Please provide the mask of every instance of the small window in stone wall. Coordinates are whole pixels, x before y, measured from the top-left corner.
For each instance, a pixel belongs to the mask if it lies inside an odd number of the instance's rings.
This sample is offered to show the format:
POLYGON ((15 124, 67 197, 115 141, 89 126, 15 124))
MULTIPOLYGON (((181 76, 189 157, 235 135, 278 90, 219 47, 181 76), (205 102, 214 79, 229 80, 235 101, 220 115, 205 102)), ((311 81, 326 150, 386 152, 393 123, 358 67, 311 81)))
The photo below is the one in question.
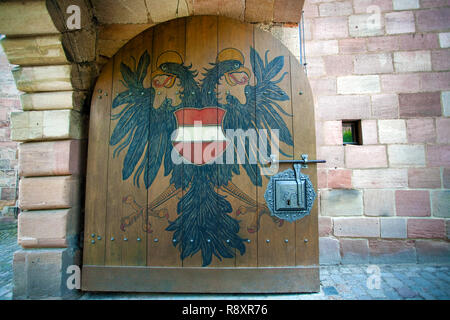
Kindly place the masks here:
POLYGON ((342 126, 343 144, 362 145, 361 123, 361 121, 359 120, 343 120, 342 122, 342 126))

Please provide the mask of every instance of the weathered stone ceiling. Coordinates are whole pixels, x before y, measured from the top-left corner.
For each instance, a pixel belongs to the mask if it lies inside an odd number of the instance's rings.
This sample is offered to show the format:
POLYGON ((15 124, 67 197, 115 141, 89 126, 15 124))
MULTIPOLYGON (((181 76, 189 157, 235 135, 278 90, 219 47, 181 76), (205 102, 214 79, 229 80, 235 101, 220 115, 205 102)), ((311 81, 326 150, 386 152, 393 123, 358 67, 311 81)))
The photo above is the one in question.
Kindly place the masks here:
MULTIPOLYGON (((113 56, 125 43, 144 30, 156 24, 180 17, 195 15, 220 15, 251 23, 299 23, 304 0, 151 0, 36 0, 20 1, 10 0, 0 2, 0 33, 6 34, 8 38, 25 37, 34 37, 30 41, 21 43, 13 43, 16 57, 26 53, 22 50, 17 51, 17 46, 24 48, 22 44, 35 43, 35 37, 54 35, 57 42, 61 42, 67 57, 67 62, 78 62, 95 61, 101 65, 109 58, 113 56), (82 24, 80 30, 68 30, 66 24, 67 14, 66 10, 68 6, 74 4, 81 8, 81 18, 82 24)), ((32 58, 40 64, 46 64, 52 61, 41 60, 38 55, 32 58)), ((36 49, 42 45, 35 45, 36 49)))
POLYGON ((298 23, 300 19, 304 0, 163 0, 91 0, 94 9, 94 13, 100 24, 144 24, 148 23, 153 24, 163 22, 178 17, 193 15, 220 15, 229 17, 248 22, 263 22, 298 23))
POLYGON ((111 57, 129 40, 144 30, 153 25, 179 17, 195 15, 220 15, 251 23, 299 23, 304 0, 164 0, 133 0, 129 1, 119 0, 91 0, 94 10, 94 14, 100 25, 99 30, 97 51, 100 56, 111 57))

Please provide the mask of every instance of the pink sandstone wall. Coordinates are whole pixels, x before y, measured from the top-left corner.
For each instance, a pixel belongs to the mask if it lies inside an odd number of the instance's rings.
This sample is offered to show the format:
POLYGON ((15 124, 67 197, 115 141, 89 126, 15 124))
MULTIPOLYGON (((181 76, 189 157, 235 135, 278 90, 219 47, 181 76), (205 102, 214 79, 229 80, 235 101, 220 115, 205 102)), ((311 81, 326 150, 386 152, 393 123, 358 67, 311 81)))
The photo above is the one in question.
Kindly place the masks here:
POLYGON ((424 262, 450 259, 449 241, 450 194, 450 0, 351 0, 345 1, 307 0, 304 7, 307 71, 315 98, 317 127, 318 158, 327 159, 328 163, 319 166, 320 210, 320 237, 321 263, 358 262, 386 263, 401 260, 405 262, 424 262), (342 145, 342 120, 360 120, 362 124, 363 146, 342 145))

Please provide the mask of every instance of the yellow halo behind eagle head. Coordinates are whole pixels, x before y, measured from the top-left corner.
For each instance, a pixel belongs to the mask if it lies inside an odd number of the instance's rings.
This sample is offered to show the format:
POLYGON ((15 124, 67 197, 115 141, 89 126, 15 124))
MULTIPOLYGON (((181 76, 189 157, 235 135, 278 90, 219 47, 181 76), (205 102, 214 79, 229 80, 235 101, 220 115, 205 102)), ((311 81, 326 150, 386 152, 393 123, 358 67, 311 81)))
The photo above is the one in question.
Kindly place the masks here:
POLYGON ((245 60, 243 54, 238 50, 234 48, 226 48, 219 52, 216 59, 216 63, 218 63, 229 60, 235 60, 241 62, 241 67, 226 73, 224 75, 227 82, 230 86, 234 86, 237 84, 246 84, 251 76, 250 72, 248 68, 244 67, 245 60), (239 73, 244 73, 248 76, 245 79, 245 83, 238 81, 233 75, 234 73, 238 74, 239 73))
POLYGON ((164 68, 163 64, 168 63, 183 64, 183 61, 179 53, 172 51, 166 51, 158 56, 156 63, 156 69, 151 76, 153 84, 157 87, 161 87, 163 86, 168 88, 172 87, 176 79, 175 75, 170 73, 163 70, 164 68), (158 79, 154 78, 161 76, 168 76, 162 84, 158 79))

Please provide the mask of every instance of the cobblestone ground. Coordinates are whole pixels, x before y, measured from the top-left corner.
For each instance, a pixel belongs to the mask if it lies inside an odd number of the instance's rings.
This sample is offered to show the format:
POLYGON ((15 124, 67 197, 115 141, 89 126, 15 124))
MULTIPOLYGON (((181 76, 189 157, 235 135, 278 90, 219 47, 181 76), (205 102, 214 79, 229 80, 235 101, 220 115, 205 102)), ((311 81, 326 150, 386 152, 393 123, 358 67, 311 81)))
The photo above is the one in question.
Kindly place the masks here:
POLYGON ((17 230, 16 225, 0 225, 0 300, 8 300, 12 298, 12 290, 13 286, 12 281, 12 269, 13 253, 20 248, 17 244, 17 230))
MULTIPOLYGON (((420 300, 429 299, 450 300, 450 265, 399 264, 395 265, 356 265, 322 266, 320 271, 321 283, 320 293, 309 294, 246 295, 213 295, 207 294, 203 295, 193 294, 157 294, 89 293, 85 294, 80 298, 89 300, 100 299, 211 299, 218 300, 231 299, 312 300, 316 299, 325 300, 364 300, 383 299, 396 300, 415 299, 420 300)), ((16 243, 17 232, 15 228, 0 230, 0 300, 11 299, 12 295, 12 265, 13 253, 20 248, 16 243)))

